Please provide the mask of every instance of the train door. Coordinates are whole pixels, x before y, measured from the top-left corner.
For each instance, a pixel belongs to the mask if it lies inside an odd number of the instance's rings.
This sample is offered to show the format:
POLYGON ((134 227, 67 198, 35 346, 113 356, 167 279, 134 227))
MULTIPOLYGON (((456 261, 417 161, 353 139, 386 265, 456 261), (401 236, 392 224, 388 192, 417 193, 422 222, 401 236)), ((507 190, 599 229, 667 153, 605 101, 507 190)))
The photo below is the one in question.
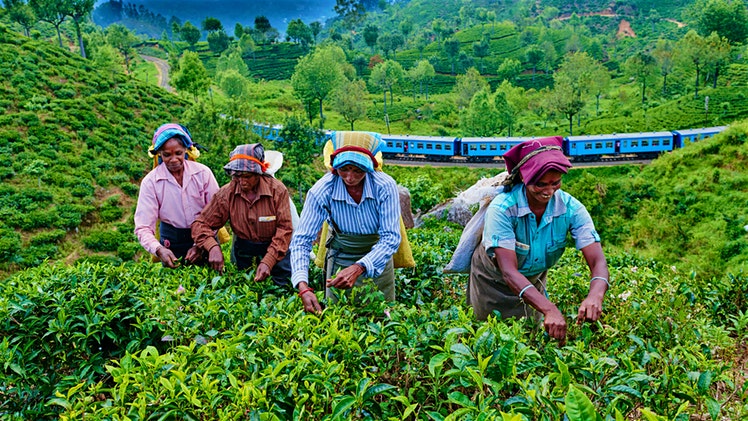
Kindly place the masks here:
POLYGON ((620 150, 621 146, 620 140, 616 140, 615 143, 615 155, 619 155, 620 154, 620 150))

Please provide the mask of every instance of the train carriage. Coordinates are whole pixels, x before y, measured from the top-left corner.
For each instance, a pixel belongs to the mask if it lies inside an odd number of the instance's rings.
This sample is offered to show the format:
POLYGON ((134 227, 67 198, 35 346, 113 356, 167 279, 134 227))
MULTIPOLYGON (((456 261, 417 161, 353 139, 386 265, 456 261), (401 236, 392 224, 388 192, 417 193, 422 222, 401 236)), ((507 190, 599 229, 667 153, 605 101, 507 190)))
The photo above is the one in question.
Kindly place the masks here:
POLYGON ((564 153, 569 157, 576 161, 593 161, 598 160, 604 155, 618 155, 616 146, 619 141, 616 135, 612 134, 604 135, 589 135, 569 136, 564 139, 564 153))
POLYGON ((382 135, 382 139, 387 143, 383 151, 386 157, 402 157, 406 159, 428 159, 438 161, 444 161, 449 160, 455 155, 455 145, 457 138, 450 136, 422 136, 400 135, 382 135))
POLYGON ((643 132, 641 133, 627 133, 579 136, 569 136, 565 138, 564 149, 565 154, 577 161, 596 161, 608 157, 617 157, 625 155, 647 158, 655 157, 663 152, 673 150, 673 134, 669 132, 643 132))
POLYGON ((634 154, 640 158, 656 158, 660 153, 672 151, 673 147, 673 132, 644 132, 642 133, 636 133, 618 134, 620 141, 620 147, 619 152, 622 154, 634 154))
POLYGON ((693 129, 676 130, 672 132, 674 135, 674 144, 675 148, 681 148, 691 143, 709 138, 725 130, 728 126, 718 126, 716 127, 693 129))
POLYGON ((467 137, 461 139, 459 152, 461 156, 465 157, 471 162, 490 162, 496 157, 500 157, 515 145, 525 141, 533 139, 532 137, 489 137, 485 138, 475 137, 467 137))

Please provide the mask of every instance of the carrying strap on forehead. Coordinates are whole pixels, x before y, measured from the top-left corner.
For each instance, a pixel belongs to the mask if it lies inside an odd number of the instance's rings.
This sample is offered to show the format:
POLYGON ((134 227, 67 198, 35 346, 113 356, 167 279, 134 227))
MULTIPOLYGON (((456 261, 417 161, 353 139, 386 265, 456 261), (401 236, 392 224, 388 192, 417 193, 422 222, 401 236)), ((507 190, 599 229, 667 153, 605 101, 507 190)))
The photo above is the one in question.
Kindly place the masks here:
POLYGON ((549 145, 547 146, 543 146, 529 153, 517 163, 517 164, 512 170, 508 177, 507 176, 501 184, 503 186, 513 186, 519 183, 520 168, 528 161, 535 156, 543 152, 555 150, 562 151, 562 147, 549 145))
POLYGON ((263 173, 266 172, 270 164, 271 163, 261 161, 258 159, 252 156, 244 154, 234 154, 236 155, 231 156, 229 160, 231 162, 239 159, 243 159, 251 161, 256 163, 260 166, 263 173))

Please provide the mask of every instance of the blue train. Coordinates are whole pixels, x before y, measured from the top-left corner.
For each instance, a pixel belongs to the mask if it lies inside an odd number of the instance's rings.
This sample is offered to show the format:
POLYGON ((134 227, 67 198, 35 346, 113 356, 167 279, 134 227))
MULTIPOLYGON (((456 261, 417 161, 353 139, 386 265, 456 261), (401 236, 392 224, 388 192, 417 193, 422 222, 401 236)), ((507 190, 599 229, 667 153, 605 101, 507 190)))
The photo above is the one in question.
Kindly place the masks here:
MULTIPOLYGON (((711 137, 725 130, 727 126, 719 126, 706 128, 653 132, 573 136, 564 137, 563 148, 565 154, 573 161, 595 161, 615 159, 652 159, 665 152, 684 147, 688 144, 711 137)), ((399 135, 383 135, 382 137, 386 144, 382 151, 384 157, 389 159, 416 160, 443 162, 449 161, 490 162, 502 159, 503 154, 513 146, 535 137, 463 137, 441 136, 399 135)), ((271 140, 278 140, 282 126, 270 126, 262 124, 253 124, 252 131, 263 138, 271 140)), ((327 131, 317 142, 323 143, 330 137, 327 131)))

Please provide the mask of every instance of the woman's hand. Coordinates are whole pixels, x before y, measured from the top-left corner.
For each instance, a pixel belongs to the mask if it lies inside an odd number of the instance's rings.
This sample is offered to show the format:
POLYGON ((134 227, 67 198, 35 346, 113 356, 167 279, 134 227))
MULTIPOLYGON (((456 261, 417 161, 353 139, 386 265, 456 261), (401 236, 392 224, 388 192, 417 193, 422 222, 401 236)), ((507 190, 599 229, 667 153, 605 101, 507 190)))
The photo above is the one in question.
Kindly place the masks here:
POLYGON ((257 281, 262 281, 266 279, 270 274, 270 269, 267 264, 260 262, 257 267, 256 272, 256 274, 254 280, 257 281))
POLYGON ((578 312, 577 323, 588 322, 595 322, 600 318, 602 311, 603 294, 594 294, 591 292, 581 304, 578 312))
POLYGON ((558 340, 561 346, 565 345, 566 340, 567 326, 565 319, 562 313, 554 306, 554 308, 546 313, 544 319, 544 327, 548 334, 553 338, 558 340))
POLYGON ((222 251, 220 246, 216 245, 210 249, 209 253, 209 257, 208 259, 210 267, 219 272, 219 273, 223 273, 224 265, 224 259, 222 251))
POLYGON ((348 289, 352 288, 359 276, 363 274, 366 270, 359 264, 354 264, 342 270, 332 279, 327 279, 327 287, 333 287, 341 289, 348 289))
POLYGON ((302 282, 298 284, 299 292, 304 292, 299 296, 302 300, 303 305, 306 312, 314 313, 318 314, 322 312, 322 309, 318 301, 316 296, 313 291, 306 282, 302 282))
POLYGON ((199 248, 196 246, 192 246, 188 251, 185 257, 185 260, 190 263, 193 264, 201 259, 201 254, 199 248))
POLYGON ((177 260, 178 260, 171 250, 162 246, 157 248, 156 255, 166 267, 175 268, 177 264, 177 260))

